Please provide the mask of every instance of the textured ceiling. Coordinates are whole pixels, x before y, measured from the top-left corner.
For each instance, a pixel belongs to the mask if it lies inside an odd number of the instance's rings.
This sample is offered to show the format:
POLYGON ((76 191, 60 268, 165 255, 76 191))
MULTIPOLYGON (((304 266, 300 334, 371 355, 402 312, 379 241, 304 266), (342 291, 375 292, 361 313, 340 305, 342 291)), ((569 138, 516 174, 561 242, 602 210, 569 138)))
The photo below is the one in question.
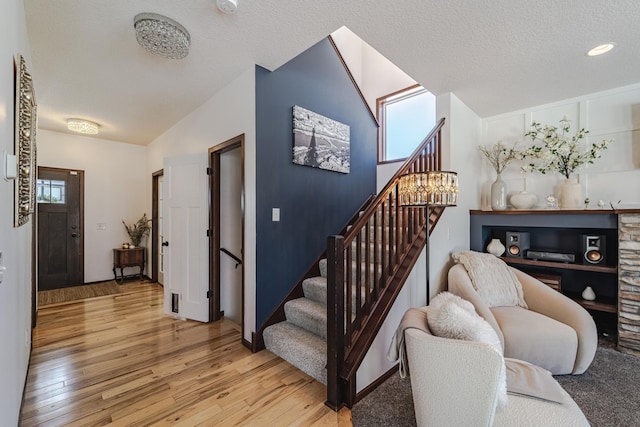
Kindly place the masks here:
POLYGON ((240 0, 236 15, 224 15, 217 10, 213 0, 24 0, 41 129, 66 131, 65 122, 68 117, 88 118, 101 124, 100 138, 145 145, 200 105, 240 73, 257 64, 273 70, 344 25, 436 95, 450 91, 483 117, 640 82, 640 3, 636 0, 599 1, 591 0, 468 0, 447 2, 431 0, 378 1, 297 0, 240 0), (190 54, 183 60, 168 60, 148 54, 136 42, 132 18, 141 11, 167 15, 189 29, 192 41, 190 54), (617 48, 602 57, 589 58, 584 55, 589 48, 607 41, 617 42, 617 48))

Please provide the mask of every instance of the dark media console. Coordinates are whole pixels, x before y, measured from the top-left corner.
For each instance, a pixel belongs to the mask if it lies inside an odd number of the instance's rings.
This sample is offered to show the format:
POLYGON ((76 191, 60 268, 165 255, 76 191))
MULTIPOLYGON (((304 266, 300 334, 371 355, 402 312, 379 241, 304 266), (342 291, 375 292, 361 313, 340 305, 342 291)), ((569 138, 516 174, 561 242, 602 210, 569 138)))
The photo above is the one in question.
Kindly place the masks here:
POLYGON ((584 211, 541 210, 537 211, 471 211, 470 220, 470 249, 486 253, 486 246, 493 239, 499 239, 504 245, 506 249, 502 259, 510 265, 528 273, 575 300, 586 308, 597 312, 618 314, 618 215, 611 211, 584 211), (596 301, 585 301, 581 295, 588 285, 596 292, 596 301))

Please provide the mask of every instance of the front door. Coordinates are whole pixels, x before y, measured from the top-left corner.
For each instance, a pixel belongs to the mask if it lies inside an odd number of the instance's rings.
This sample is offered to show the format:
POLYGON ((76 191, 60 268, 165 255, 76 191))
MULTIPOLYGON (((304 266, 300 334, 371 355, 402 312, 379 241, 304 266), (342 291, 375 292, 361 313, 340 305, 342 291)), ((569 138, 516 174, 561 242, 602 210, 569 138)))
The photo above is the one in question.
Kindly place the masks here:
POLYGON ((38 213, 38 290, 47 290, 82 285, 84 281, 83 254, 83 229, 82 206, 83 171, 39 167, 38 172, 36 197, 38 213))
POLYGON ((164 248, 164 307, 165 313, 184 318, 205 322, 209 322, 209 265, 208 260, 209 252, 207 231, 209 223, 209 204, 207 168, 208 164, 207 153, 168 158, 164 160, 163 205, 163 240, 168 244, 164 248))

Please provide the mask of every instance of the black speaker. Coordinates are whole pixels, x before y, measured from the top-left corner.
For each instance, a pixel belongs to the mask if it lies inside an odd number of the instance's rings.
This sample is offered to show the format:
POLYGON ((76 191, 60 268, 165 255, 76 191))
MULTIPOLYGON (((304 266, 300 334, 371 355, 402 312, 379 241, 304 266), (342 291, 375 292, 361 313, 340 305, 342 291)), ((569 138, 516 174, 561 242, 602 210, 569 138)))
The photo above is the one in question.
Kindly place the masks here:
POLYGON ((602 264, 606 261, 605 239, 605 235, 580 235, 580 256, 582 256, 584 263, 593 264, 602 264))
POLYGON ((506 232, 506 257, 525 258, 526 252, 530 247, 530 234, 527 232, 506 232))

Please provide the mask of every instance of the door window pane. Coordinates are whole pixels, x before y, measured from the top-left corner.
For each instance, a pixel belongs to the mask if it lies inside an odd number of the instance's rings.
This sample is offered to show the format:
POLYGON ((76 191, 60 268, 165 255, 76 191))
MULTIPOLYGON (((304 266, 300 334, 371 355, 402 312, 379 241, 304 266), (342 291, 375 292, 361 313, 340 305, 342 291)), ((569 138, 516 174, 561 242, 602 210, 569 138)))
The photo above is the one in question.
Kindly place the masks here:
POLYGON ((36 198, 38 203, 46 203, 65 204, 65 181, 38 179, 37 184, 36 198))

